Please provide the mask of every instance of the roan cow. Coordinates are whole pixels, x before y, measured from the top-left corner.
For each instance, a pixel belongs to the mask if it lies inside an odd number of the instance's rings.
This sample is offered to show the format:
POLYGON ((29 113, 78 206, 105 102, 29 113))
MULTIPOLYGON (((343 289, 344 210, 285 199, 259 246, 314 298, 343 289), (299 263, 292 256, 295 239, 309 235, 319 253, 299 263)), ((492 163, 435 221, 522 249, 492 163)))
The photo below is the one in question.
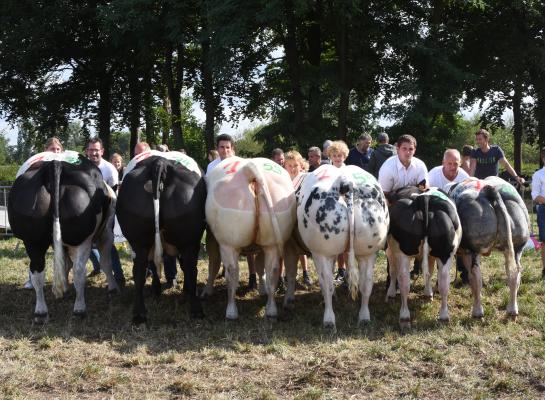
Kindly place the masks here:
POLYGON ((92 243, 96 243, 100 252, 101 269, 105 272, 110 292, 118 288, 111 270, 110 252, 113 241, 113 220, 115 208, 115 194, 103 181, 100 170, 87 159, 72 150, 61 153, 43 152, 32 157, 21 166, 10 192, 8 202, 8 215, 11 228, 15 236, 22 240, 30 260, 31 280, 36 293, 36 304, 33 318, 36 323, 45 323, 48 319, 48 310, 43 291, 45 280, 45 255, 49 246, 53 244, 54 256, 53 292, 56 298, 62 297, 67 290, 68 272, 73 265, 73 279, 76 292, 76 297, 73 312, 76 316, 86 316, 86 307, 84 295, 86 275, 86 263, 89 257, 92 243))
POLYGON ((410 312, 408 306, 408 296, 410 288, 409 268, 411 259, 415 258, 422 259, 422 268, 425 284, 424 295, 432 299, 433 293, 431 278, 433 264, 428 256, 434 257, 438 265, 438 284, 441 297, 441 304, 438 320, 443 321, 449 321, 448 302, 448 295, 450 283, 450 270, 462 236, 462 229, 454 202, 442 191, 435 188, 422 192, 416 187, 410 186, 389 194, 391 223, 388 238, 388 247, 386 252, 389 262, 391 279, 387 292, 387 299, 396 297, 396 276, 401 296, 401 305, 399 318, 401 327, 410 327, 410 312))
POLYGON ((333 266, 338 255, 348 251, 348 277, 350 289, 353 296, 357 293, 358 287, 361 294, 361 305, 358 318, 360 322, 370 321, 368 303, 373 284, 373 272, 378 250, 384 247, 388 231, 390 217, 384 195, 376 179, 370 174, 355 165, 339 168, 329 165, 323 165, 308 175, 302 183, 298 196, 297 215, 298 229, 302 240, 311 253, 317 270, 325 304, 323 323, 326 327, 335 327, 335 316, 332 306, 333 282, 333 266))
POLYGON ((504 253, 507 282, 510 292, 510 299, 506 309, 507 314, 515 318, 518 314, 517 294, 522 270, 521 257, 523 249, 529 238, 529 218, 527 208, 520 195, 512 185, 498 177, 489 177, 483 180, 472 178, 457 184, 447 186, 450 196, 454 199, 462 225, 463 233, 460 247, 463 252, 463 260, 468 273, 473 297, 472 316, 478 318, 484 317, 481 301, 482 278, 480 267, 481 255, 488 255, 495 248, 504 253))
MULTIPOLYGON (((203 317, 203 312, 197 293, 197 264, 200 241, 205 228, 204 208, 206 196, 206 185, 200 169, 193 159, 180 152, 162 152, 150 150, 135 156, 127 167, 119 192, 116 212, 120 226, 135 254, 133 273, 135 284, 135 297, 133 309, 133 323, 138 324, 145 323, 147 319, 143 295, 148 260, 153 259, 158 269, 158 277, 162 272, 162 257, 163 251, 172 256, 181 255, 181 263, 184 274, 183 289, 189 301, 190 312, 193 317, 203 317)), ((160 282, 155 279, 153 286, 156 293, 160 293, 160 282)))
MULTIPOLYGON (((221 257, 225 269, 228 288, 228 302, 226 312, 226 319, 238 319, 238 312, 235 302, 235 294, 239 281, 238 256, 244 250, 254 250, 257 246, 263 250, 265 271, 265 290, 268 297, 265 316, 274 318, 278 315, 274 295, 278 280, 279 259, 282 255, 284 244, 291 234, 295 221, 295 199, 293 186, 288 172, 272 161, 264 158, 246 159, 230 156, 217 165, 207 176, 208 195, 206 202, 206 219, 209 227, 219 245, 221 257)), ((209 275, 216 276, 218 263, 211 264, 209 268, 215 268, 209 275)))

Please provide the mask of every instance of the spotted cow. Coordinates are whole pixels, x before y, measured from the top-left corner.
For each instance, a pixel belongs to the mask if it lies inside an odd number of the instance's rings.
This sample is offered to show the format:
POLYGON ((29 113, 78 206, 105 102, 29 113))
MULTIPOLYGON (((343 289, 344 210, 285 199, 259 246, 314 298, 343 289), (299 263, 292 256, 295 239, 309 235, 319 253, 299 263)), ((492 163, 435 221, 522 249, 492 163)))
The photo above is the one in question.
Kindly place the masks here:
POLYGON ((74 315, 82 317, 86 315, 85 291, 86 267, 92 244, 96 243, 101 255, 101 268, 106 274, 109 290, 114 291, 119 289, 112 273, 110 251, 113 244, 113 224, 116 200, 113 191, 105 184, 100 171, 94 164, 74 151, 68 151, 61 153, 46 152, 37 154, 25 162, 18 172, 8 198, 8 217, 14 235, 22 240, 30 260, 31 280, 36 293, 36 304, 33 318, 36 323, 45 323, 48 319, 48 308, 44 297, 45 271, 45 254, 50 245, 53 245, 54 253, 53 294, 58 298, 63 296, 68 289, 68 271, 73 266, 73 277, 76 296, 73 311, 74 315))
POLYGON ((325 309, 323 319, 324 326, 335 327, 335 316, 332 306, 333 282, 333 266, 338 255, 348 250, 348 278, 351 292, 354 296, 359 289, 361 296, 361 307, 359 313, 359 322, 370 321, 368 303, 373 284, 373 271, 378 251, 384 247, 386 240, 390 218, 384 194, 375 178, 361 168, 354 166, 339 168, 329 165, 323 165, 308 175, 301 186, 297 209, 297 218, 298 228, 302 241, 312 254, 317 271, 325 303, 325 309))
MULTIPOLYGON (((431 298, 433 294, 430 279, 432 272, 430 267, 429 256, 433 257, 437 260, 439 289, 441 296, 441 305, 439 315, 439 321, 449 321, 448 302, 448 296, 450 281, 450 269, 462 236, 462 229, 455 205, 442 190, 434 188, 424 192, 416 187, 406 187, 389 194, 391 221, 388 239, 388 248, 386 252, 389 263, 391 276, 397 278, 401 296, 400 323, 402 327, 410 327, 410 312, 408 306, 408 296, 410 288, 409 268, 410 260, 416 257, 422 260, 422 267, 425 283, 425 295, 431 298)), ((387 299, 396 297, 396 279, 391 279, 387 293, 387 299)))
POLYGON ((226 319, 238 319, 238 312, 235 302, 235 293, 239 280, 238 256, 243 250, 261 248, 264 254, 265 284, 267 296, 266 317, 277 317, 277 309, 274 298, 278 277, 279 258, 282 254, 284 244, 290 236, 295 222, 295 199, 293 186, 288 172, 272 161, 264 158, 244 159, 237 157, 230 157, 219 163, 207 176, 208 195, 206 202, 206 219, 209 227, 220 247, 221 259, 225 267, 228 290, 228 303, 226 311, 226 319))
POLYGON ((506 274, 510 293, 510 298, 506 310, 507 314, 513 317, 518 315, 517 295, 522 270, 521 257, 523 249, 529 238, 529 218, 526 206, 520 195, 512 185, 498 177, 489 177, 483 180, 471 178, 457 184, 451 184, 446 188, 453 199, 456 205, 463 229, 463 234, 460 247, 463 253, 463 262, 469 273, 469 279, 473 296, 472 316, 480 319, 484 315, 481 300, 482 279, 480 267, 481 255, 488 255, 494 249, 504 252, 506 274))

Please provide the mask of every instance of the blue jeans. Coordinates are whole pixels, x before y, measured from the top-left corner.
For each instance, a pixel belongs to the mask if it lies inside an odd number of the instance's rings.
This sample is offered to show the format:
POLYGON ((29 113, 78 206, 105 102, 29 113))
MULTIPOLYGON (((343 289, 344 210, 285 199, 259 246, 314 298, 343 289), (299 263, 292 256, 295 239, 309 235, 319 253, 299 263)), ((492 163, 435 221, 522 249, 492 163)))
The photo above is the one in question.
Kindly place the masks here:
MULTIPOLYGON (((115 278, 118 279, 124 278, 123 269, 122 271, 119 255, 115 245, 113 245, 111 251, 112 270, 115 278)), ((96 272, 100 270, 100 257, 99 253, 97 249, 93 248, 90 254, 90 260, 93 264, 93 268, 96 272)))
MULTIPOLYGON (((165 253, 163 255, 164 270, 166 281, 171 281, 175 279, 177 274, 176 257, 171 256, 165 253)), ((156 267, 153 261, 149 261, 148 268, 155 276, 156 272, 156 267)))

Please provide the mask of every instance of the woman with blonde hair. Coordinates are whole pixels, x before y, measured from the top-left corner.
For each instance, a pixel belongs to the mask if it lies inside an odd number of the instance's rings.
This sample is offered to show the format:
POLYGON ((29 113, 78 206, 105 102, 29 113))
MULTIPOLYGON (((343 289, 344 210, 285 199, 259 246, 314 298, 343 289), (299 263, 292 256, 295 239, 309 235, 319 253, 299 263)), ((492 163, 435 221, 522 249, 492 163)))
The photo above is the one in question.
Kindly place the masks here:
POLYGON ((123 164, 123 160, 122 156, 118 153, 113 153, 110 159, 110 163, 114 166, 118 173, 118 178, 119 182, 121 182, 123 177, 125 167, 123 164))

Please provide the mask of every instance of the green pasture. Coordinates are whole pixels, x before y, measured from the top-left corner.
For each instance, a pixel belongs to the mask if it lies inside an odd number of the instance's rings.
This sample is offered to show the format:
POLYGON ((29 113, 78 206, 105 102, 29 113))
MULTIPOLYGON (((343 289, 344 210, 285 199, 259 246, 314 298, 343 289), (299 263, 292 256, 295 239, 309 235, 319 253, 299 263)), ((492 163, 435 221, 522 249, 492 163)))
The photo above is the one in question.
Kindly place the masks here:
MULTIPOLYGON (((519 295, 520 314, 516 323, 504 317, 508 296, 502 259, 498 253, 484 259, 483 321, 470 318, 471 297, 469 288, 452 284, 449 299, 451 321, 447 326, 436 321, 439 305, 438 297, 431 302, 424 300, 422 277, 411 286, 410 307, 413 321, 411 330, 401 332, 398 327, 399 299, 385 303, 385 259, 381 253, 374 274, 375 284, 370 304, 372 323, 362 327, 357 326, 358 302, 350 299, 345 289, 337 288, 334 304, 337 320, 337 332, 322 328, 322 298, 317 283, 309 290, 298 287, 294 311, 282 311, 275 322, 264 318, 265 301, 255 290, 246 294, 247 271, 245 262, 241 262, 241 288, 238 300, 240 319, 234 322, 224 320, 227 295, 223 278, 216 281, 217 292, 203 304, 206 317, 202 320, 191 320, 179 288, 168 289, 158 299, 147 290, 148 327, 131 326, 133 290, 129 255, 122 250, 122 264, 129 283, 121 294, 109 299, 103 276, 88 280, 86 295, 89 315, 83 321, 72 317, 74 293, 61 300, 54 300, 51 290, 51 253, 48 258, 46 296, 51 316, 47 326, 34 326, 31 320, 35 299, 35 293, 21 288, 27 276, 28 260, 23 248, 12 239, 0 241, 0 398, 10 399, 104 399, 154 399, 177 398, 215 399, 276 399, 419 398, 442 399, 543 398, 545 394, 545 282, 541 278, 540 254, 532 249, 523 255, 524 270, 519 295)), ((207 261, 202 259, 199 263, 199 282, 202 287, 207 274, 207 261)), ((312 278, 317 279, 311 263, 312 278)))

